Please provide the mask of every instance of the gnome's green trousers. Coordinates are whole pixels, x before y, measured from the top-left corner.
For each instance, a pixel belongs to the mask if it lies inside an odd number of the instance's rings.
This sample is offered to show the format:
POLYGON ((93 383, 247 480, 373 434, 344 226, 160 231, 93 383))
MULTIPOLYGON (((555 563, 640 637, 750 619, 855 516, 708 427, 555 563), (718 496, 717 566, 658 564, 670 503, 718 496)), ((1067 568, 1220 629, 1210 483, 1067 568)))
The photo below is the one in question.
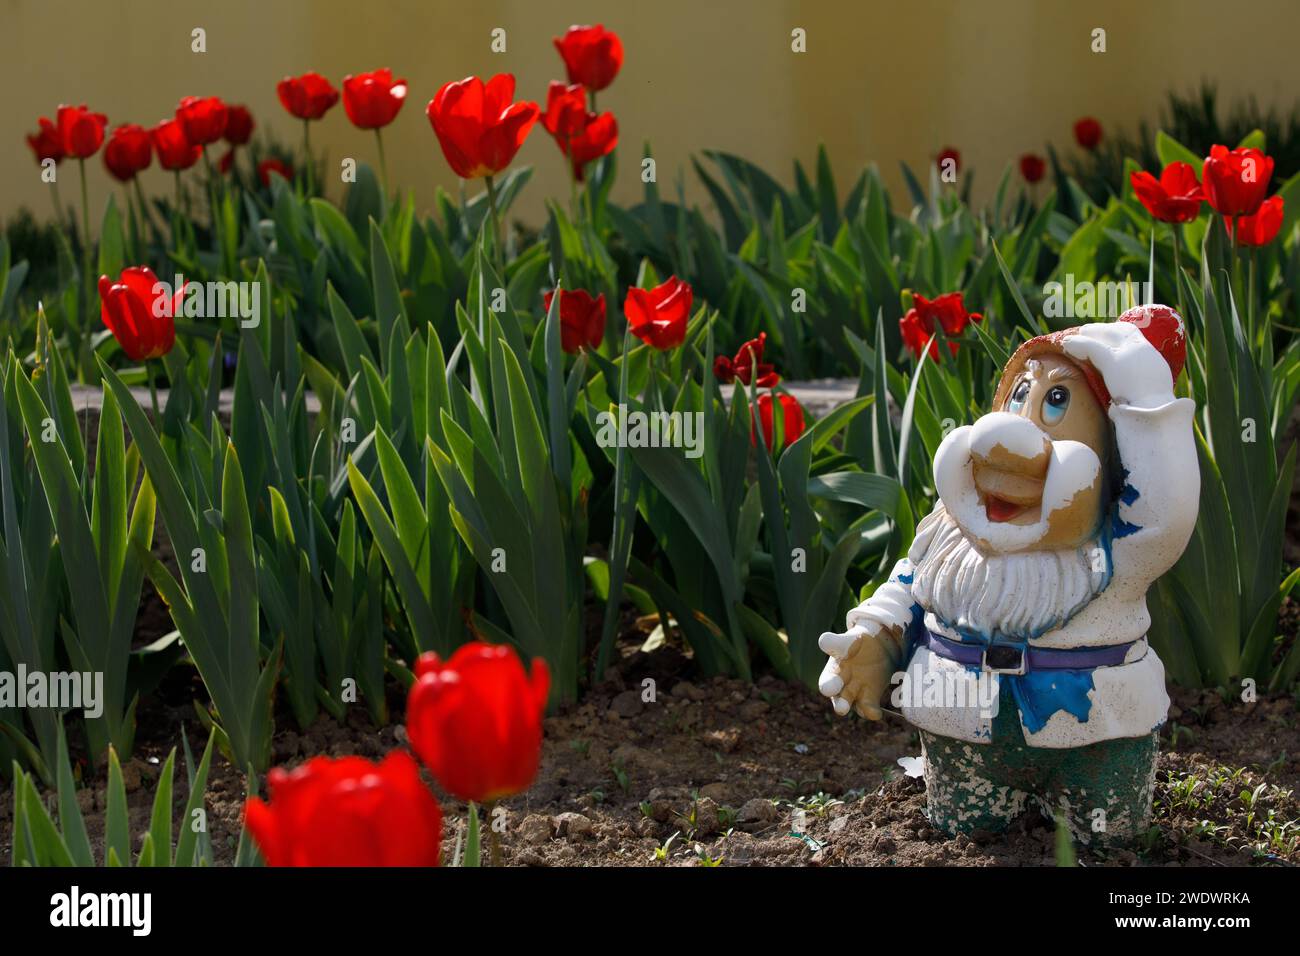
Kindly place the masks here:
POLYGON ((1015 706, 1002 706, 993 721, 991 743, 972 743, 920 731, 924 757, 928 810, 932 825, 953 835, 978 830, 1002 832, 1034 802, 1047 817, 1063 816, 1076 842, 1095 846, 1127 842, 1145 830, 1150 821, 1158 740, 1155 732, 1142 737, 1115 739, 1073 749, 1048 749, 1027 746, 1015 706))

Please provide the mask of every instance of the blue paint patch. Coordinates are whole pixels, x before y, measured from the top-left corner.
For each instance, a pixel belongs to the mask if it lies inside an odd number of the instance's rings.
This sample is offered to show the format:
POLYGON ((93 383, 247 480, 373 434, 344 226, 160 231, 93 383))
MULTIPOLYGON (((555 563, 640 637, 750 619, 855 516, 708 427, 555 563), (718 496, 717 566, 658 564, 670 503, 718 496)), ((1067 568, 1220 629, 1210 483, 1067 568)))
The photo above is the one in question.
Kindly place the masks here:
POLYGON ((1087 723, 1091 707, 1089 693, 1094 687, 1092 670, 1054 670, 1032 671, 1023 675, 1001 675, 1004 681, 1009 684, 1024 726, 1030 734, 1041 730, 1056 712, 1065 711, 1071 714, 1081 723, 1087 723))
POLYGON ((1141 530, 1142 526, 1128 522, 1121 518, 1116 514, 1113 519, 1112 524, 1112 537, 1115 539, 1120 539, 1131 535, 1141 530))
POLYGON ((914 575, 909 573, 910 574, 899 574, 896 579, 897 582, 911 586, 910 585, 913 583, 914 575))
POLYGON ((1126 483, 1118 499, 1125 505, 1130 506, 1141 496, 1136 488, 1130 484, 1126 483))

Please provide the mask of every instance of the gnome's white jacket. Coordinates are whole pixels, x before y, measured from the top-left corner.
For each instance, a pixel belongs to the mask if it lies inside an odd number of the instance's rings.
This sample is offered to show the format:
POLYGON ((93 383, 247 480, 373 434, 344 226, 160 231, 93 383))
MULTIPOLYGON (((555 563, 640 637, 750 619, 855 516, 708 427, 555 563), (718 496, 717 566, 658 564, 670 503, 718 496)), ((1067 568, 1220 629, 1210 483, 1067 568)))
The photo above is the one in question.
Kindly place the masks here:
MULTIPOLYGON (((1149 359, 1160 354, 1133 331, 1132 340, 1125 331, 1096 333, 1115 342, 1114 356, 1085 351, 1087 342, 1065 344, 1066 352, 1094 360, 1113 396, 1109 410, 1126 485, 1118 503, 1117 525, 1123 530, 1111 542, 1112 573, 1107 587, 1062 625, 1028 641, 1030 647, 1075 648, 1133 643, 1122 665, 1094 668, 1086 721, 1060 709, 1033 733, 1021 723, 1031 747, 1072 748, 1110 739, 1146 736, 1164 722, 1168 707, 1163 664, 1145 640, 1150 621, 1145 595, 1152 583, 1178 560, 1193 530, 1198 512, 1200 479, 1193 429, 1194 402, 1174 398, 1168 374, 1152 388, 1149 359), (1129 355, 1146 350, 1143 369, 1129 355)), ((921 532, 907 559, 899 562, 889 581, 848 615, 848 626, 888 624, 916 634, 920 626, 955 640, 962 639, 948 624, 914 602, 911 592, 912 565, 925 553, 921 532)), ((986 744, 992 737, 992 718, 975 707, 917 707, 903 703, 903 714, 917 727, 946 737, 986 744)), ((941 676, 969 673, 967 666, 934 653, 921 641, 907 665, 907 680, 915 687, 941 676)), ((1116 325, 1082 326, 1080 336, 1116 325)), ((999 706, 1016 706, 1009 693, 1000 693, 999 706)), ((961 441, 958 429, 945 441, 961 441)))

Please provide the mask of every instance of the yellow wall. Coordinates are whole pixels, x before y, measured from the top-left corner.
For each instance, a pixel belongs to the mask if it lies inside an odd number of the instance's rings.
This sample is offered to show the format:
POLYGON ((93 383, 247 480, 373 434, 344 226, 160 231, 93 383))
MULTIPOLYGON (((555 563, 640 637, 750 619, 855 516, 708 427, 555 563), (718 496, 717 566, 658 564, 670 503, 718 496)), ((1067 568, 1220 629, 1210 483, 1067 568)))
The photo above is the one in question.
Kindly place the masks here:
MULTIPOLYGON (((51 208, 23 135, 61 102, 85 102, 117 122, 153 123, 171 112, 180 96, 214 94, 249 105, 260 125, 287 139, 299 136, 299 125, 280 108, 273 88, 281 75, 315 69, 338 83, 345 73, 388 65, 411 82, 411 97, 386 137, 393 182, 412 187, 427 208, 435 185, 455 186, 422 110, 441 82, 473 73, 515 72, 521 95, 543 101, 547 82, 564 74, 549 40, 571 22, 601 21, 622 34, 627 52, 624 70, 600 102, 619 116, 625 173, 616 195, 627 200, 638 194, 630 160, 648 138, 655 146, 661 185, 671 193, 680 169, 692 198, 700 196, 687 162, 691 151, 711 146, 742 153, 789 183, 792 158, 813 159, 818 141, 826 142, 842 183, 874 159, 898 196, 900 158, 918 168, 944 143, 959 146, 981 192, 991 189, 1005 162, 1050 140, 1069 150, 1073 119, 1091 113, 1111 129, 1155 117, 1168 88, 1191 89, 1203 76, 1218 81, 1225 102, 1253 93, 1261 103, 1289 107, 1300 95, 1300 9, 1293 0, 1259 0, 1242 7, 1211 0, 1159 4, 1132 0, 963 2, 931 0, 889 3, 819 0, 560 2, 556 0, 369 0, 228 0, 215 4, 161 0, 0 0, 0 219, 24 203, 43 215, 51 208), (1108 31, 1108 53, 1091 54, 1089 32, 1096 26, 1108 31), (190 29, 207 28, 208 53, 190 52, 190 29), (807 29, 808 53, 790 53, 790 29, 807 29), (507 29, 508 52, 490 53, 490 29, 507 29)), ((566 174, 557 149, 539 125, 520 155, 537 173, 516 211, 536 223, 544 196, 568 197, 566 174)), ((313 128, 313 144, 327 149, 336 169, 340 156, 373 159, 373 136, 352 129, 340 106, 313 128)), ((111 183, 97 156, 90 185, 98 207, 111 183)), ((166 176, 154 167, 145 176, 146 190, 169 190, 166 176)), ((65 169, 64 201, 77 195, 65 169)))

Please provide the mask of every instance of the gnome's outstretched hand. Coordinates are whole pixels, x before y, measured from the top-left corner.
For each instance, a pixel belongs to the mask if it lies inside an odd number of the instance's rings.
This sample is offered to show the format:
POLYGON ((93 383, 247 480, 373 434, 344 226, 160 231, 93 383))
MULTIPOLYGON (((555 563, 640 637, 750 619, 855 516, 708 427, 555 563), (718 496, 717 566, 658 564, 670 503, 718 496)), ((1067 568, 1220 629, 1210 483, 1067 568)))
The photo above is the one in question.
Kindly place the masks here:
POLYGON ((852 709, 868 720, 879 720, 884 715, 879 704, 896 668, 900 654, 898 628, 867 621, 850 628, 845 633, 825 632, 819 638, 819 647, 830 657, 819 679, 819 691, 830 699, 837 714, 844 716, 852 709))
POLYGON ((1173 400, 1173 380, 1167 360, 1148 340, 1136 323, 1123 321, 1111 323, 1082 325, 1077 332, 1062 339, 1061 346, 1070 357, 1090 362, 1101 375, 1114 401, 1120 404, 1141 408, 1158 408, 1173 400))

